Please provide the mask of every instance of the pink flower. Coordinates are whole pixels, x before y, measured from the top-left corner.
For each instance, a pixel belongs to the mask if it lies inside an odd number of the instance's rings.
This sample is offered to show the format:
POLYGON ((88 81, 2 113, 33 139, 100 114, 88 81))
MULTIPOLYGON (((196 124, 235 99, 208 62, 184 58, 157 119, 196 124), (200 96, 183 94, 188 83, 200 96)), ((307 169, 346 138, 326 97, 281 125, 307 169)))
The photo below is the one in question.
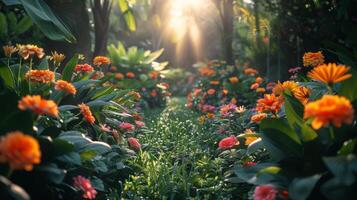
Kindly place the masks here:
POLYGON ((232 136, 225 138, 220 141, 219 144, 219 148, 224 150, 233 148, 234 146, 239 144, 239 143, 236 137, 235 136, 232 136))
POLYGON ((287 71, 290 73, 294 74, 300 71, 301 69, 301 67, 293 67, 295 68, 291 68, 287 71))
POLYGON ((278 189, 277 191, 273 186, 269 185, 263 185, 261 186, 257 186, 254 191, 253 199, 256 200, 275 200, 278 193, 278 189))
POLYGON ((145 123, 141 121, 136 120, 135 122, 136 126, 140 128, 141 127, 145 126, 145 123))
POLYGON ((129 137, 128 140, 129 146, 134 149, 136 150, 140 150, 141 149, 141 145, 138 140, 139 139, 137 139, 133 137, 129 137))
POLYGON ((83 198, 88 199, 95 199, 97 192, 92 186, 90 182, 91 181, 86 178, 83 178, 85 177, 79 175, 79 176, 74 177, 73 180, 74 181, 73 184, 74 187, 83 191, 83 198))
POLYGON ((254 166, 258 163, 254 162, 248 161, 244 163, 243 162, 243 167, 249 167, 254 166))
POLYGON ((119 126, 119 128, 123 129, 127 131, 133 131, 135 129, 134 125, 131 124, 126 122, 122 122, 119 126))
POLYGON ((202 111, 204 113, 211 112, 215 111, 215 106, 210 105, 206 104, 204 106, 203 104, 202 111))
POLYGON ((276 83, 272 82, 269 82, 266 87, 266 90, 270 90, 269 91, 273 89, 275 87, 276 83))
POLYGON ((111 128, 106 124, 100 124, 100 130, 104 132, 112 132, 111 128))

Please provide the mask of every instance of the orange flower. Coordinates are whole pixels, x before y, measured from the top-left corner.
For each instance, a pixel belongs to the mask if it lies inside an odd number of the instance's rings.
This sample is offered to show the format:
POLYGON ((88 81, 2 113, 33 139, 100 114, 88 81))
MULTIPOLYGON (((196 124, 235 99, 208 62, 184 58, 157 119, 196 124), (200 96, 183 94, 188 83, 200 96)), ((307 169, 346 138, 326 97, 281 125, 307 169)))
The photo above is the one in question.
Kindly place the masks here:
POLYGON ((104 56, 96 56, 93 60, 93 64, 97 66, 99 66, 105 64, 110 64, 111 62, 109 58, 104 56))
POLYGON ((216 71, 208 67, 203 67, 199 69, 199 71, 202 77, 203 76, 207 77, 211 76, 214 76, 216 73, 216 71))
POLYGON ((211 95, 215 94, 216 90, 214 89, 209 89, 207 92, 207 94, 211 95))
POLYGON ((66 92, 70 94, 76 94, 76 92, 77 92, 75 87, 73 86, 74 85, 66 81, 62 80, 58 80, 56 83, 55 88, 56 90, 60 90, 66 92))
POLYGON ((260 113, 256 114, 251 117, 251 121, 257 123, 261 121, 262 120, 267 117, 267 114, 265 113, 260 113))
POLYGON ((301 103, 305 105, 308 101, 310 96, 311 90, 309 88, 301 86, 302 87, 299 87, 293 90, 292 92, 295 98, 297 98, 301 103))
POLYGON ((221 83, 218 81, 211 81, 210 84, 213 85, 219 85, 221 83))
POLYGON ((226 89, 223 89, 222 93, 225 95, 226 95, 230 92, 226 89))
POLYGON ((265 93, 266 92, 265 88, 257 88, 256 91, 258 93, 265 93))
POLYGON ((211 113, 207 113, 207 118, 214 118, 215 116, 215 114, 211 113))
POLYGON ((236 105, 238 102, 236 98, 232 98, 230 102, 232 104, 236 105))
POLYGON ((244 74, 249 75, 254 75, 258 74, 258 71, 252 68, 248 68, 244 69, 244 74))
POLYGON ((4 55, 7 57, 11 57, 13 53, 15 53, 18 49, 15 47, 11 45, 5 45, 4 47, 3 45, 4 55))
POLYGON ((51 61, 52 59, 54 63, 58 65, 65 59, 65 55, 60 53, 58 53, 55 51, 50 54, 52 54, 50 58, 51 61))
POLYGON ((133 72, 130 72, 126 73, 127 78, 135 78, 135 74, 133 72))
POLYGON ((37 140, 30 136, 26 135, 19 131, 14 131, 16 132, 11 132, 4 136, 0 140, 0 162, 5 163, 9 163, 11 170, 22 170, 31 171, 34 164, 39 164, 41 161, 41 155, 40 146, 37 140))
POLYGON ((253 84, 252 84, 250 88, 251 90, 255 90, 259 87, 259 83, 255 83, 253 84))
POLYGON ((150 93, 150 96, 155 97, 158 95, 157 91, 156 90, 152 90, 150 93))
POLYGON ((119 80, 124 78, 124 75, 121 73, 116 73, 115 75, 115 79, 118 79, 119 80))
POLYGON ((257 111, 261 112, 268 111, 274 114, 275 114, 281 109, 283 102, 281 98, 277 97, 273 94, 266 94, 265 93, 264 98, 258 100, 257 103, 256 107, 257 111))
POLYGON ((235 84, 239 82, 239 79, 236 77, 230 77, 229 79, 230 83, 235 84))
POLYGON ((248 136, 251 135, 255 134, 256 133, 251 130, 252 129, 247 129, 244 134, 248 135, 246 136, 245 139, 245 145, 247 145, 247 146, 254 142, 255 141, 259 139, 259 137, 253 136, 248 136))
POLYGON ((83 103, 78 105, 82 114, 86 120, 87 121, 91 124, 94 124, 95 120, 94 116, 93 116, 91 111, 89 107, 85 104, 83 103))
POLYGON ((33 45, 28 44, 26 45, 17 45, 18 51, 19 49, 19 55, 24 58, 23 59, 27 60, 30 56, 35 55, 40 59, 45 55, 42 48, 37 47, 39 46, 33 45))
POLYGON ((341 82, 353 76, 350 74, 346 74, 349 70, 349 68, 343 65, 337 65, 334 63, 330 63, 328 64, 324 64, 314 68, 313 70, 308 73, 308 77, 314 80, 322 82, 328 84, 332 84, 336 83, 341 82))
POLYGON ((133 97, 137 100, 141 98, 141 95, 137 92, 133 91, 130 91, 128 94, 128 95, 133 96, 135 96, 133 97))
POLYGON ((78 72, 93 72, 93 70, 94 70, 92 66, 88 64, 77 64, 75 67, 75 71, 78 72))
POLYGON ((321 51, 317 52, 309 52, 304 54, 303 59, 303 65, 307 67, 307 66, 311 66, 314 67, 324 63, 324 56, 321 51))
POLYGON ((299 87, 299 86, 296 82, 292 81, 286 81, 282 83, 280 83, 280 81, 274 86, 273 91, 274 94, 280 96, 278 95, 283 95, 284 91, 287 90, 291 92, 294 92, 292 91, 299 87))
POLYGON ((55 77, 55 73, 49 70, 30 70, 25 74, 25 78, 30 81, 33 82, 44 83, 48 83, 54 81, 55 77))
POLYGON ((157 79, 159 76, 159 72, 155 71, 151 71, 149 74, 149 76, 153 79, 157 79))
POLYGON ((308 103, 305 107, 304 114, 304 119, 313 118, 312 125, 313 129, 320 129, 321 127, 329 125, 330 123, 337 127, 341 127, 342 123, 350 124, 353 122, 354 114, 354 110, 350 102, 347 98, 334 95, 324 95, 321 99, 313 102, 308 103))
POLYGON ((263 82, 263 78, 259 77, 256 78, 256 83, 261 84, 263 82))
POLYGON ((41 98, 41 96, 37 95, 32 96, 28 95, 24 97, 18 102, 18 108, 22 110, 30 110, 40 115, 47 115, 55 117, 58 117, 58 109, 57 105, 54 101, 50 100, 46 100, 41 98))

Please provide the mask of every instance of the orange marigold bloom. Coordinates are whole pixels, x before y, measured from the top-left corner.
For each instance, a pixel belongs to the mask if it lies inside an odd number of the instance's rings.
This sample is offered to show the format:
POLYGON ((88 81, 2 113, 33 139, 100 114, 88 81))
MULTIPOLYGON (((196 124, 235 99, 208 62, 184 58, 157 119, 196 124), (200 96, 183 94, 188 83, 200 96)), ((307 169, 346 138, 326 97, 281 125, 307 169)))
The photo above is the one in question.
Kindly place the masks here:
POLYGON ((258 100, 257 103, 256 107, 257 111, 261 112, 268 111, 274 114, 276 114, 281 108, 283 103, 282 99, 278 97, 273 94, 266 94, 265 93, 264 98, 258 100))
POLYGON ((208 67, 203 67, 199 69, 199 71, 202 77, 203 76, 207 77, 211 76, 213 76, 217 73, 216 72, 215 70, 208 67))
POLYGON ((256 83, 261 84, 263 82, 263 78, 261 77, 257 77, 256 79, 256 83))
POLYGON ((211 113, 207 113, 207 118, 214 118, 215 116, 215 114, 211 113))
POLYGON ((4 47, 3 45, 4 55, 7 57, 11 57, 13 53, 14 53, 18 50, 15 46, 9 45, 5 45, 4 47))
POLYGON ((322 82, 327 84, 331 84, 341 82, 353 76, 350 74, 346 74, 349 70, 349 68, 343 65, 338 65, 334 63, 328 63, 330 64, 326 64, 320 65, 312 70, 308 73, 308 77, 314 80, 322 82))
POLYGON ((302 87, 299 87, 293 90, 292 92, 295 98, 297 98, 301 103, 305 105, 309 100, 310 95, 311 91, 309 88, 301 86, 302 87))
POLYGON ((230 102, 232 104, 236 105, 238 102, 239 101, 235 98, 232 98, 230 102))
POLYGON ((226 89, 223 89, 222 93, 225 95, 226 95, 230 92, 226 89))
POLYGON ((219 85, 221 83, 218 81, 211 81, 210 84, 213 85, 219 85))
POLYGON ((347 98, 334 95, 324 95, 321 99, 313 102, 308 103, 305 107, 304 114, 304 119, 313 118, 312 125, 313 129, 320 129, 321 127, 329 125, 330 123, 337 127, 341 127, 342 123, 351 124, 354 118, 354 110, 350 102, 347 98))
POLYGON ((76 94, 76 92, 77 92, 75 87, 73 86, 74 85, 66 81, 62 80, 58 80, 55 85, 55 89, 58 90, 59 90, 72 94, 76 94))
POLYGON ((256 91, 258 93, 265 93, 266 92, 265 88, 257 88, 256 91))
POLYGON ((119 80, 124 78, 124 75, 121 73, 116 73, 115 75, 115 79, 118 79, 119 80))
POLYGON ((50 100, 46 100, 41 98, 41 96, 37 95, 32 96, 28 95, 24 97, 18 102, 18 108, 22 110, 30 110, 40 115, 47 115, 55 117, 58 117, 58 109, 57 105, 54 101, 50 100))
POLYGON ((93 64, 97 66, 99 66, 105 64, 110 64, 111 62, 109 58, 104 56, 96 56, 93 60, 93 64))
POLYGON ((43 48, 39 48, 38 46, 34 45, 26 44, 28 45, 17 45, 18 51, 20 52, 18 52, 21 57, 23 57, 23 59, 27 60, 30 56, 35 55, 40 59, 46 54, 43 52, 43 48))
POLYGON ((303 65, 307 67, 307 66, 311 66, 314 67, 324 63, 324 56, 321 51, 317 52, 308 52, 304 54, 303 59, 303 65))
POLYGON ((211 95, 215 94, 216 90, 214 89, 209 89, 207 92, 207 94, 211 95))
POLYGON ((77 64, 75 67, 75 71, 78 72, 93 72, 94 70, 94 69, 91 65, 87 64, 77 64))
POLYGON ((287 90, 291 92, 292 93, 295 89, 299 87, 299 86, 296 82, 292 81, 286 81, 282 83, 280 83, 280 81, 274 86, 273 91, 274 94, 280 96, 278 95, 283 95, 284 91, 287 90))
POLYGON ((78 105, 82 114, 88 123, 89 122, 90 124, 94 124, 95 120, 94 116, 93 116, 91 111, 89 107, 88 105, 87 107, 87 105, 83 103, 78 105))
POLYGON ((229 79, 230 83, 235 84, 239 82, 239 79, 236 77, 230 77, 229 79))
POLYGON ((132 72, 127 72, 129 73, 126 73, 127 78, 134 78, 135 76, 136 75, 132 72))
POLYGON ((31 171, 34 164, 39 164, 41 161, 41 155, 40 146, 37 140, 30 136, 26 135, 19 131, 7 133, 6 136, 1 137, 0 142, 0 162, 5 163, 9 163, 11 170, 22 170, 31 171))
POLYGON ((249 75, 254 75, 258 74, 258 71, 252 68, 248 68, 244 69, 244 74, 249 75))
POLYGON ((150 96, 154 97, 158 96, 158 92, 156 90, 152 90, 150 93, 150 96))
POLYGON ((55 73, 49 70, 30 70, 25 74, 25 78, 30 81, 33 82, 44 83, 48 83, 54 81, 55 77, 55 73))
POLYGON ((159 72, 155 71, 151 71, 149 74, 149 76, 153 79, 157 79, 159 76, 159 72))
POLYGON ((260 113, 256 114, 251 117, 251 121, 257 123, 261 121, 262 120, 267 117, 267 114, 265 113, 260 113))

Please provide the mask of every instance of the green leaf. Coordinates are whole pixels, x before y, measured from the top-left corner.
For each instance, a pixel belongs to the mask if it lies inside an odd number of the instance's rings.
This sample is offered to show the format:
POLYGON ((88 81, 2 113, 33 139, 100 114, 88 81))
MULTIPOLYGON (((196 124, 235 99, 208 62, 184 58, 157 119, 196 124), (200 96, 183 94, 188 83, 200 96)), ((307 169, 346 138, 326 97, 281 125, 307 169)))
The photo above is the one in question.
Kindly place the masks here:
POLYGON ((129 6, 129 4, 127 0, 118 0, 118 5, 119 9, 121 12, 125 20, 127 26, 130 31, 134 32, 136 29, 136 23, 134 15, 132 10, 129 6))
POLYGON ((21 4, 19 0, 2 0, 2 1, 6 6, 10 6, 17 5, 21 4))
POLYGON ((353 154, 351 153, 355 152, 357 144, 357 138, 353 139, 352 139, 344 142, 343 146, 341 148, 338 152, 339 155, 345 155, 345 156, 349 154, 353 154))
POLYGON ((56 152, 56 155, 60 155, 69 153, 73 151, 74 149, 74 145, 65 140, 59 139, 54 139, 53 142, 54 148, 56 152))
POLYGON ((30 17, 26 16, 22 18, 19 22, 14 29, 15 29, 15 33, 18 35, 19 35, 25 32, 32 27, 33 23, 33 22, 30 17))
POLYGON ((341 86, 338 90, 338 93, 343 96, 344 96, 350 100, 351 101, 353 101, 357 99, 357 91, 356 89, 352 89, 357 85, 357 70, 353 69, 352 71, 351 69, 352 75, 352 77, 347 80, 343 82, 342 82, 341 86))
POLYGON ((49 64, 47 58, 43 59, 42 59, 40 63, 37 67, 37 69, 45 70, 49 69, 49 64))
POLYGON ((0 69, 0 78, 2 78, 5 83, 5 85, 11 88, 15 88, 15 83, 12 71, 7 67, 3 66, 1 66, 0 69))
POLYGON ((42 0, 19 0, 23 6, 27 14, 31 17, 33 21, 48 38, 52 40, 61 41, 75 42, 76 40, 75 38, 66 26, 53 12, 46 2, 42 0))
POLYGON ((292 182, 289 187, 289 196, 292 198, 290 199, 303 200, 308 199, 308 198, 310 194, 313 190, 317 182, 318 182, 322 175, 317 174, 309 177, 301 178, 295 178, 292 182))
POLYGON ((300 140, 298 136, 283 119, 277 119, 274 118, 270 119, 263 119, 260 125, 261 131, 259 134, 263 137, 262 138, 265 146, 269 152, 270 156, 275 160, 279 160, 290 157, 301 158, 303 154, 303 148, 300 140))
POLYGON ((102 180, 96 177, 92 177, 90 180, 91 183, 94 188, 99 191, 105 191, 105 189, 104 184, 102 180))
POLYGON ((302 136, 304 141, 311 141, 317 138, 317 133, 309 126, 304 122, 303 118, 304 110, 304 106, 295 98, 289 95, 285 94, 284 96, 285 100, 285 111, 288 122, 291 127, 295 130, 301 133, 302 136))
POLYGON ((1 11, 0 14, 0 35, 4 37, 5 36, 7 36, 8 32, 8 26, 6 17, 1 11))
POLYGON ((79 55, 77 54, 75 54, 66 65, 64 69, 63 70, 62 75, 62 79, 66 81, 71 81, 71 80, 75 66, 78 64, 79 59, 79 55))
POLYGON ((58 184, 62 183, 63 180, 65 176, 66 172, 65 170, 61 169, 60 169, 56 166, 58 165, 52 164, 44 166, 43 165, 36 167, 36 171, 44 173, 44 177, 45 177, 53 183, 58 184))

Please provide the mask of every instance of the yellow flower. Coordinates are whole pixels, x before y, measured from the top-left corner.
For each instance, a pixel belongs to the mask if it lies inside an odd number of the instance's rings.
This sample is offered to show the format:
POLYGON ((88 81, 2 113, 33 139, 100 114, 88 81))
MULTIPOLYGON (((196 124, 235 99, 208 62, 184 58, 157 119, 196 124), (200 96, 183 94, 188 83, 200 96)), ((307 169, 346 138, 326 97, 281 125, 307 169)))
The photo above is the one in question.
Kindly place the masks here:
POLYGON ((93 116, 91 111, 89 107, 88 105, 87 107, 87 105, 83 103, 78 105, 82 114, 86 120, 87 121, 91 124, 94 124, 95 120, 94 116, 93 116))
POLYGON ((72 94, 76 94, 76 92, 77 92, 75 87, 70 83, 66 81, 62 80, 58 80, 55 85, 55 89, 58 90, 59 90, 72 94))
POLYGON ((58 65, 65 59, 65 55, 60 53, 58 53, 55 51, 50 53, 53 55, 51 55, 50 60, 54 60, 52 61, 56 64, 54 65, 58 65))
POLYGON ((309 88, 301 86, 302 87, 295 88, 292 92, 295 98, 299 100, 301 103, 305 105, 309 100, 310 95, 311 91, 309 88))
POLYGON ((30 81, 32 82, 45 83, 49 83, 53 81, 54 81, 55 77, 55 73, 49 70, 30 70, 25 74, 25 78, 30 81))
POLYGON ((341 127, 342 123, 350 124, 353 122, 354 114, 354 110, 350 102, 347 98, 334 95, 324 95, 321 99, 313 102, 308 103, 305 107, 304 114, 305 119, 313 118, 312 125, 313 129, 320 129, 321 127, 329 125, 330 123, 337 127, 341 127))
POLYGON ((265 88, 257 88, 256 91, 258 93, 265 93, 266 92, 265 88))
POLYGON ((287 90, 291 92, 292 93, 295 89, 299 87, 299 86, 296 82, 292 81, 286 81, 282 83, 280 83, 280 80, 274 87, 273 89, 273 93, 278 96, 283 94, 285 90, 287 90))
POLYGON ((199 124, 202 125, 205 123, 205 116, 203 115, 204 116, 200 116, 198 119, 199 124))
POLYGON ((47 115, 55 117, 58 117, 58 109, 57 105, 54 101, 50 100, 46 100, 41 98, 41 96, 37 95, 31 96, 29 95, 24 97, 19 101, 18 106, 18 108, 22 110, 30 110, 40 115, 47 115))
POLYGON ((26 135, 19 131, 7 133, 6 136, 1 137, 0 142, 0 162, 5 163, 9 163, 11 170, 22 170, 31 171, 34 164, 39 164, 41 160, 41 155, 40 146, 37 140, 30 136, 26 135))
POLYGON ((308 77, 314 80, 322 82, 328 84, 332 84, 336 83, 341 82, 353 76, 350 74, 346 74, 349 70, 349 68, 343 65, 338 65, 334 63, 328 63, 330 64, 326 64, 320 65, 312 70, 308 73, 308 77))
POLYGON ((12 57, 10 56, 18 50, 16 47, 15 47, 11 45, 5 45, 4 47, 3 45, 4 55, 7 57, 12 57))
POLYGON ((303 65, 307 67, 307 66, 311 66, 314 67, 324 63, 324 57, 321 51, 317 52, 308 52, 304 54, 303 59, 303 65))

